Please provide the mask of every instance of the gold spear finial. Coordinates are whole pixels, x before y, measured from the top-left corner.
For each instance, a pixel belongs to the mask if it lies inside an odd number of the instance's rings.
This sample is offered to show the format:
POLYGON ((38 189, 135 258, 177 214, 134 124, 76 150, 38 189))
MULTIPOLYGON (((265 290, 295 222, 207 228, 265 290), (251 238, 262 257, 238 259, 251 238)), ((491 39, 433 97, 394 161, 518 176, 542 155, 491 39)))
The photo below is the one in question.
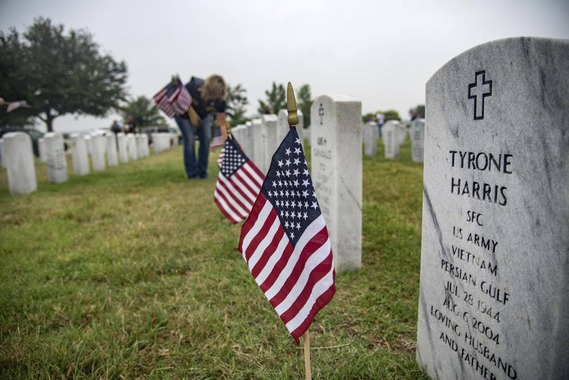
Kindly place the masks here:
POLYGON ((287 104, 288 118, 288 122, 290 126, 294 126, 298 125, 299 120, 298 122, 297 107, 294 92, 292 85, 289 81, 287 87, 287 104))

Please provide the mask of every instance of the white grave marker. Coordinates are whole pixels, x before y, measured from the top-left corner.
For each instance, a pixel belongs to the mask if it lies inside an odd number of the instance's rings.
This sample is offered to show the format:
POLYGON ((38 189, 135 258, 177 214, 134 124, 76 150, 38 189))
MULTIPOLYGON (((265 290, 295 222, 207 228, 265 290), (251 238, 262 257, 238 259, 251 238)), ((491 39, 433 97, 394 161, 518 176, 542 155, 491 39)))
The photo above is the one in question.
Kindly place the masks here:
POLYGON ((395 120, 390 120, 383 125, 382 129, 382 133, 384 146, 384 150, 385 158, 390 159, 395 159, 399 157, 400 151, 400 131, 399 122, 395 120))
POLYGON ((512 38, 483 44, 467 51, 447 63, 428 80, 426 95, 427 122, 425 134, 421 276, 417 348, 417 361, 433 379, 569 379, 569 41, 534 38, 512 38))
POLYGON ((144 136, 146 136, 146 134, 136 134, 135 137, 136 142, 137 152, 139 158, 145 157, 146 148, 145 143, 144 136))
POLYGON ((265 147, 264 152, 263 160, 264 164, 264 174, 268 171, 271 161, 273 155, 276 151, 278 147, 277 138, 277 116, 272 114, 268 115, 262 115, 261 120, 262 125, 261 129, 263 145, 265 147))
POLYGON ((93 152, 92 136, 93 135, 85 135, 85 139, 87 148, 88 155, 91 156, 93 152))
POLYGON ((141 157, 147 157, 150 155, 149 144, 149 138, 147 134, 142 134, 141 140, 142 138, 143 142, 143 156, 141 157))
POLYGON ((153 143, 154 153, 158 153, 168 149, 170 148, 171 134, 169 133, 153 133, 152 135, 152 139, 153 143))
POLYGON ((33 192, 37 189, 37 185, 33 155, 32 142, 30 137, 27 133, 21 132, 9 132, 3 136, 2 160, 6 166, 10 195, 24 195, 33 192))
POLYGON ((115 134, 110 134, 105 136, 105 148, 107 155, 107 162, 108 166, 117 166, 118 164, 118 154, 116 136, 115 134))
POLYGON ((311 139, 312 175, 314 186, 320 206, 328 227, 337 271, 353 270, 361 268, 362 202, 362 136, 361 103, 350 98, 341 96, 333 97, 321 96, 315 99, 311 109, 312 134, 311 139))
POLYGON ((243 144, 242 144, 244 139, 243 137, 244 127, 245 129, 244 125, 236 125, 235 127, 231 128, 231 133, 234 138, 239 144, 240 145, 242 150, 244 150, 243 144))
POLYGON ((119 157, 119 162, 121 163, 125 163, 129 161, 127 143, 126 137, 124 133, 120 132, 116 134, 117 138, 117 142, 119 157))
POLYGON ((137 160, 138 158, 138 153, 135 136, 134 134, 127 134, 126 137, 127 144, 127 148, 129 160, 137 160))
POLYGON ((52 183, 60 183, 68 181, 67 165, 64 147, 63 135, 55 133, 48 133, 44 135, 47 158, 48 176, 48 181, 52 183))
POLYGON ((92 152, 91 155, 93 171, 101 171, 106 168, 105 155, 105 149, 106 141, 105 136, 101 135, 93 135, 90 140, 92 152))
POLYGON ((396 124, 397 136, 398 136, 399 148, 405 142, 408 132, 407 126, 405 123, 401 122, 397 123, 399 124, 396 124))
POLYGON ((411 122, 410 135, 411 139, 412 151, 412 161, 415 162, 422 163, 424 160, 424 147, 425 125, 425 119, 416 119, 411 122))
POLYGON ((266 174, 267 170, 265 166, 264 158, 266 154, 266 147, 263 143, 262 132, 262 123, 260 119, 254 119, 251 126, 253 139, 253 153, 254 155, 252 159, 255 164, 263 174, 266 174))
POLYGON ((243 139, 242 148, 248 158, 254 161, 255 148, 254 143, 254 138, 253 133, 252 122, 246 122, 245 127, 243 133, 243 139))
POLYGON ((377 153, 377 143, 379 136, 379 131, 376 123, 366 123, 364 126, 363 138, 364 148, 364 152, 366 156, 375 156, 377 153))
POLYGON ((85 135, 77 134, 71 135, 72 147, 72 159, 74 174, 78 176, 89 174, 90 170, 89 165, 89 159, 87 149, 87 145, 85 135))

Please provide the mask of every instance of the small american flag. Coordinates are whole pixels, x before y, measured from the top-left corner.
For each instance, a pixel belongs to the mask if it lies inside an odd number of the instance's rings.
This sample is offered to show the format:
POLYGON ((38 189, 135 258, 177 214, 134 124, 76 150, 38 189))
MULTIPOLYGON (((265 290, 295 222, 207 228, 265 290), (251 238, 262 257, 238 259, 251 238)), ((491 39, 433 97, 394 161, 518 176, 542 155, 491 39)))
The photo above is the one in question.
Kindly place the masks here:
POLYGON ((222 146, 224 146, 224 139, 222 135, 218 136, 214 136, 210 144, 210 148, 212 152, 215 151, 216 148, 222 146))
POLYGON ((295 128, 291 129, 272 158, 271 166, 249 217, 243 225, 238 249, 242 254, 254 278, 296 342, 308 329, 315 315, 330 302, 335 292, 335 273, 333 256, 327 228, 318 204, 307 166, 300 139, 295 128))
POLYGON ((234 224, 244 220, 249 214, 258 195, 265 176, 260 171, 245 155, 242 151, 237 141, 232 138, 227 138, 223 150, 223 157, 214 193, 214 200, 221 212, 234 224))

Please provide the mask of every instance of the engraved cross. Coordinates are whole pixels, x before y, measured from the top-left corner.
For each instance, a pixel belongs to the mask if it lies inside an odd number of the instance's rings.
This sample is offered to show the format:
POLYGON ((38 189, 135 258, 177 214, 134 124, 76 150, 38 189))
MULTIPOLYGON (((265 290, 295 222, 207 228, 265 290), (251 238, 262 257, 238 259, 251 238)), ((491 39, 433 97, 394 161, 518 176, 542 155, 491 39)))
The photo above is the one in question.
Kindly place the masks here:
POLYGON ((318 113, 320 117, 320 123, 322 126, 323 122, 324 108, 322 103, 321 102, 319 108, 318 113))
POLYGON ((479 120, 484 119, 484 102, 485 98, 492 95, 492 81, 490 80, 487 81, 485 77, 486 72, 484 70, 475 72, 475 82, 468 85, 468 99, 474 99, 474 120, 479 120))

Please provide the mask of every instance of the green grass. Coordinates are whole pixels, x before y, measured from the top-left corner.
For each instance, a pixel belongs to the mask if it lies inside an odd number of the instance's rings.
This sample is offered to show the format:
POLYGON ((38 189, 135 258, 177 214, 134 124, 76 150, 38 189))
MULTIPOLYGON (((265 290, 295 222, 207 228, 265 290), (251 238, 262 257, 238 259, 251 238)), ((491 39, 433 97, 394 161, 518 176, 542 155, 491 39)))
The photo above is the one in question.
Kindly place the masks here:
MULTIPOLYGON (((305 377, 302 346, 297 346, 251 276, 237 249, 240 227, 227 222, 212 201, 217 171, 211 158, 209 180, 184 179, 181 146, 165 152, 82 177, 70 176, 68 183, 48 184, 46 166, 36 161, 38 191, 18 198, 9 195, 5 169, 0 171, 0 379, 81 379, 85 378, 142 379, 296 379, 305 377)), ((337 292, 332 302, 321 311, 310 328, 313 379, 427 379, 415 363, 415 353, 420 255, 422 166, 411 162, 408 140, 398 161, 385 161, 381 142, 377 157, 363 159, 363 246, 361 271, 337 274, 337 292)))

